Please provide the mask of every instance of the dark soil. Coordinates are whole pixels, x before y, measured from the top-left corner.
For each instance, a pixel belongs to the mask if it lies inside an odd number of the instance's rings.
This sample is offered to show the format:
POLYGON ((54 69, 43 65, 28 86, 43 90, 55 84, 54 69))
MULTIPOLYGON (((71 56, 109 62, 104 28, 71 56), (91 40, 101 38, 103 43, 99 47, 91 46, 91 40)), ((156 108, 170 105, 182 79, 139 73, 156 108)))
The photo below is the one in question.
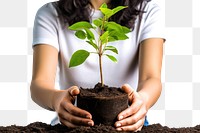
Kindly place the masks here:
MULTIPOLYGON (((18 126, 14 125, 5 127, 0 126, 0 133, 135 133, 133 132, 119 132, 115 130, 112 126, 98 125, 93 126, 95 127, 81 127, 73 129, 70 129, 65 126, 59 124, 54 126, 49 125, 44 123, 38 122, 34 122, 36 123, 32 123, 26 126, 18 126)), ((165 126, 163 126, 159 124, 155 124, 145 127, 143 127, 141 131, 137 133, 200 133, 200 125, 194 126, 196 127, 174 128, 169 128, 165 126)))
POLYGON ((95 125, 103 124, 106 125, 110 125, 108 126, 114 125, 114 124, 117 119, 117 115, 128 107, 128 95, 119 88, 115 87, 109 87, 106 85, 103 86, 99 83, 95 85, 94 88, 88 89, 81 88, 80 91, 80 95, 77 96, 77 106, 82 109, 86 110, 91 113, 93 121, 94 121, 95 125))
POLYGON ((82 87, 80 88, 81 92, 80 95, 83 97, 97 97, 95 98, 102 97, 118 97, 122 95, 127 95, 118 87, 110 87, 106 85, 102 86, 101 83, 97 83, 94 87, 95 88, 82 88, 82 87))

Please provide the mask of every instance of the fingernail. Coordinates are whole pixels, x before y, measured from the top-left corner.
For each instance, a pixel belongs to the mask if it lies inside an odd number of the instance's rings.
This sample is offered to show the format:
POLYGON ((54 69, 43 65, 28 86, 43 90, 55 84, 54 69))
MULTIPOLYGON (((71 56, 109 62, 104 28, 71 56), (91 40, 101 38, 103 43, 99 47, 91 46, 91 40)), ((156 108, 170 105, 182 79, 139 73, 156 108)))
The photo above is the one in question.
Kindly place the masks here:
POLYGON ((86 115, 86 118, 91 119, 92 119, 90 115, 86 115))
POLYGON ((118 123, 117 122, 116 127, 120 127, 121 125, 122 124, 118 123))
POLYGON ((74 86, 71 91, 70 93, 73 95, 73 94, 77 94, 78 92, 76 91, 80 91, 79 90, 77 86, 74 86))
POLYGON ((115 130, 119 131, 122 131, 122 128, 118 128, 115 130))
POLYGON ((88 122, 89 127, 90 126, 93 126, 93 122, 88 122))
POLYGON ((123 118, 123 116, 119 116, 119 120, 122 120, 123 118))
POLYGON ((74 90, 76 90, 76 88, 75 88, 73 89, 72 89, 70 93, 73 95, 74 90))

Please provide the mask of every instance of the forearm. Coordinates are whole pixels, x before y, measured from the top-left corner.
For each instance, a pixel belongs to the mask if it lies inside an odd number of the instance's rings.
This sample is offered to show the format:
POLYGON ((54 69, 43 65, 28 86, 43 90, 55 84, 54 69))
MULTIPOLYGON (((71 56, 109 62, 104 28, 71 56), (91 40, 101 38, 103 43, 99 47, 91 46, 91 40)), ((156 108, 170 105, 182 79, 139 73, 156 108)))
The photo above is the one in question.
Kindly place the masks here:
POLYGON ((161 93, 162 89, 162 85, 160 79, 156 78, 150 78, 148 79, 147 79, 143 81, 139 82, 138 88, 137 92, 138 90, 138 92, 143 98, 146 104, 146 108, 149 109, 155 104, 159 97, 161 93))
POLYGON ((40 106, 46 109, 51 110, 55 110, 54 103, 55 105, 55 99, 54 99, 56 94, 58 93, 58 89, 57 91, 54 87, 54 82, 48 81, 36 80, 31 82, 31 86, 30 87, 32 100, 38 104, 40 106))

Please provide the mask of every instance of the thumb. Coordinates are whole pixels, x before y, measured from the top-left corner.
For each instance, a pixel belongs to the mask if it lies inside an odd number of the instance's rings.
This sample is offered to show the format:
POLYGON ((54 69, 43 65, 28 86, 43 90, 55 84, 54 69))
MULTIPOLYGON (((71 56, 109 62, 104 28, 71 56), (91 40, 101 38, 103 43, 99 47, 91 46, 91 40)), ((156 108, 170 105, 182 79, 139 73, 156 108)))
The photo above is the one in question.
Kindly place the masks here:
POLYGON ((125 84, 122 86, 122 90, 126 93, 129 95, 127 96, 129 96, 133 95, 134 91, 134 90, 129 84, 125 84))
POLYGON ((69 88, 69 94, 72 96, 77 96, 80 92, 79 88, 77 86, 73 86, 69 88))
POLYGON ((131 103, 133 101, 134 97, 134 89, 128 84, 124 84, 121 89, 123 89, 121 90, 128 94, 129 102, 131 103))

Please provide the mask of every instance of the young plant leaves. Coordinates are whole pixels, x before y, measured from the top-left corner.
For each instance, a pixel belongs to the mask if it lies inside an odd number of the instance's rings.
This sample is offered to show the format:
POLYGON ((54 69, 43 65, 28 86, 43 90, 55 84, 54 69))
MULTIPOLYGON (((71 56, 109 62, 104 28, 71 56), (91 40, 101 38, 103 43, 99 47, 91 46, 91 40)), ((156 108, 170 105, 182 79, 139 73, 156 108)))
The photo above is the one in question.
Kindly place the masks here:
POLYGON ((106 18, 107 19, 108 19, 113 15, 120 11, 120 10, 124 10, 123 9, 128 7, 126 6, 119 6, 113 9, 112 10, 108 8, 106 4, 104 3, 105 4, 101 4, 103 5, 99 8, 106 18))
POLYGON ((76 36, 76 37, 80 38, 78 39, 83 39, 83 41, 86 37, 86 35, 84 31, 80 30, 79 30, 78 31, 77 30, 75 34, 76 36))
POLYGON ((120 11, 121 10, 125 9, 126 8, 128 7, 126 6, 119 6, 117 7, 113 9, 112 8, 113 14, 114 14, 120 11))
POLYGON ((114 36, 108 36, 108 42, 112 42, 117 41, 119 40, 114 36))
POLYGON ((103 15, 103 16, 92 21, 92 24, 86 21, 82 21, 74 23, 73 25, 69 26, 69 29, 72 30, 76 31, 75 34, 77 38, 84 40, 95 49, 95 52, 89 52, 85 50, 79 50, 74 53, 71 58, 69 63, 69 67, 74 67, 80 65, 85 62, 85 61, 91 53, 95 53, 95 54, 99 55, 99 66, 101 82, 101 83, 103 87, 104 81, 103 83, 102 63, 102 56, 104 55, 114 62, 117 62, 117 59, 112 55, 103 52, 109 51, 118 54, 118 51, 116 47, 112 46, 108 46, 110 41, 111 42, 128 39, 128 37, 126 34, 130 32, 130 29, 115 22, 111 21, 109 21, 109 18, 113 15, 125 8, 128 8, 125 6, 119 6, 113 9, 109 9, 106 3, 105 3, 103 4, 102 4, 100 8, 99 8, 103 15), (96 37, 93 31, 96 31, 97 35, 96 37))
POLYGON ((95 39, 94 35, 89 29, 85 28, 84 30, 86 31, 87 35, 87 39, 90 40, 94 40, 95 39))
POLYGON ((111 60, 116 63, 117 61, 117 60, 114 56, 106 54, 107 57, 111 60))
POLYGON ((102 19, 100 18, 98 19, 93 20, 93 23, 98 27, 100 27, 102 24, 102 19))
POLYGON ((106 46, 104 50, 106 51, 107 50, 111 51, 117 54, 118 54, 118 50, 113 46, 106 46))
POLYGON ((75 52, 72 56, 70 60, 69 67, 74 67, 80 65, 87 59, 90 54, 88 51, 84 50, 79 50, 75 52))
POLYGON ((92 46, 94 48, 96 49, 94 50, 98 50, 98 46, 91 40, 89 41, 85 41, 92 46))
POLYGON ((104 15, 106 19, 108 19, 113 15, 113 11, 111 9, 105 8, 99 7, 101 8, 99 8, 104 15))
POLYGON ((123 32, 126 34, 130 32, 132 31, 128 28, 124 26, 122 26, 123 32))
POLYGON ((127 35, 122 32, 111 31, 110 33, 109 31, 109 36, 110 36, 116 39, 117 40, 125 40, 129 38, 127 35))
POLYGON ((115 22, 108 22, 106 23, 105 24, 105 28, 108 32, 109 31, 113 30, 119 32, 124 32, 122 26, 118 24, 115 22))
POLYGON ((100 8, 107 8, 107 4, 105 3, 103 3, 100 8))
POLYGON ((88 28, 94 28, 89 22, 85 21, 81 21, 76 23, 75 23, 68 28, 71 30, 81 30, 86 28, 90 29, 88 28))
POLYGON ((108 42, 109 31, 107 31, 103 33, 104 34, 100 36, 100 41, 101 39, 102 44, 104 44, 108 42))

